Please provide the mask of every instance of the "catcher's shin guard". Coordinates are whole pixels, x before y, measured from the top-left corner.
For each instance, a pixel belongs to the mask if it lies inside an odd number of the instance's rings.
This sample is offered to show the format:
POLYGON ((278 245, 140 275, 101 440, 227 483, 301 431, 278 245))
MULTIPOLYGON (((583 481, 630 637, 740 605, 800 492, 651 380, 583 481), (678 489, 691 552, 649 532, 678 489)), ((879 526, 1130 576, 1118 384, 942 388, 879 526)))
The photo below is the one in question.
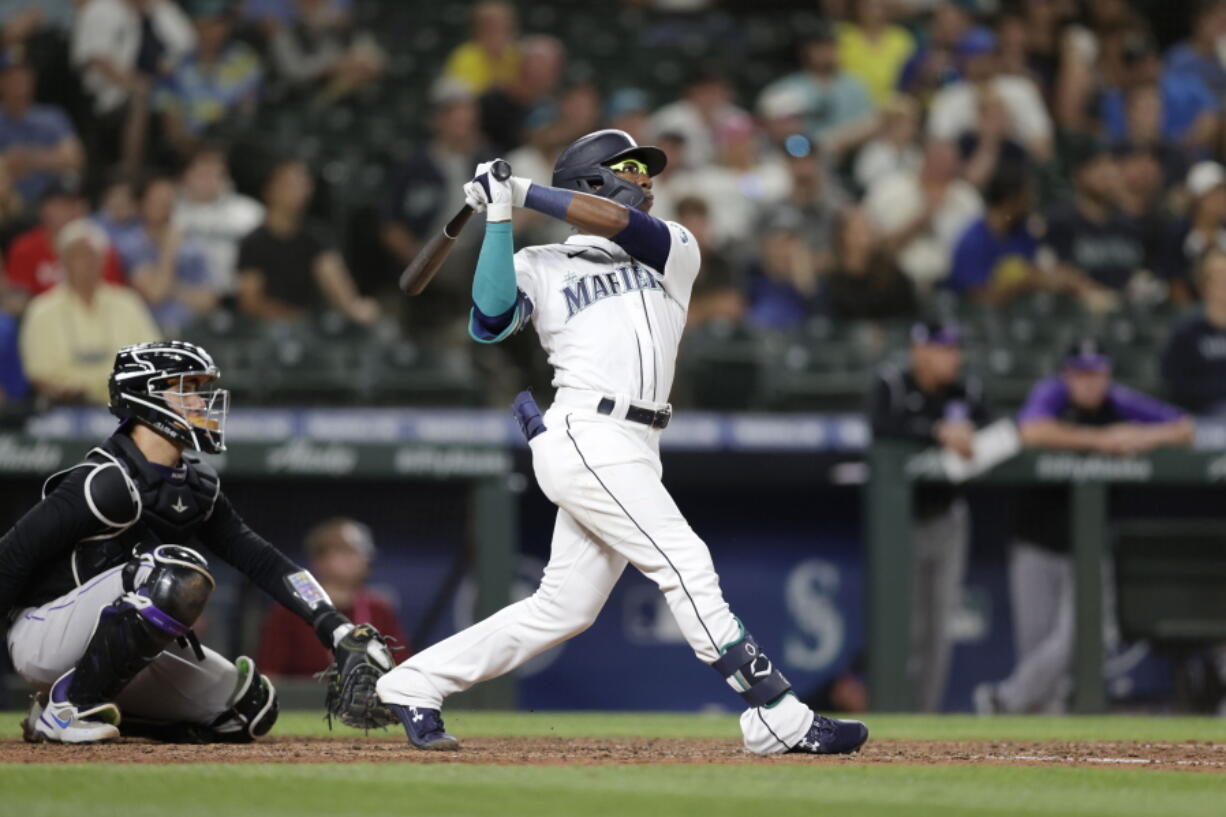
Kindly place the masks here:
POLYGON ((214 735, 214 740, 220 742, 246 743, 268 733, 277 720, 279 709, 275 688, 267 677, 258 672, 253 660, 245 656, 241 656, 234 662, 240 676, 228 709, 217 717, 209 726, 214 735))
POLYGON ((791 685, 768 657, 761 651, 752 635, 743 631, 743 638, 725 647, 720 658, 711 665, 743 699, 749 707, 769 706, 791 690, 791 685))
MULTIPOLYGON (((75 669, 67 694, 67 699, 77 706, 89 706, 113 700, 125 686, 176 638, 193 638, 190 628, 203 610, 215 583, 204 558, 191 549, 163 544, 133 565, 153 565, 145 581, 102 610, 97 627, 75 669)), ((125 574, 125 582, 136 573, 134 568, 125 574)))

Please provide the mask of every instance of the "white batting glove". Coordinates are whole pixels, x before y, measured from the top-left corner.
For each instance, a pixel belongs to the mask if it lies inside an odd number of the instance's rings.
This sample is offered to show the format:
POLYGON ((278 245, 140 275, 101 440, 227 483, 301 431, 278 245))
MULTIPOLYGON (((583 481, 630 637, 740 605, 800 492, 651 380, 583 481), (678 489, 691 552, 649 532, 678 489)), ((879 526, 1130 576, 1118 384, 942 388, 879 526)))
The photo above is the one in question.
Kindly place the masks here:
POLYGON ((486 188, 474 179, 464 184, 463 188, 465 195, 465 203, 476 212, 480 213, 485 212, 488 204, 486 188))
POLYGON ((510 221, 514 202, 514 195, 510 181, 499 181, 489 172, 493 162, 486 162, 478 165, 474 173, 474 178, 465 185, 466 201, 470 198, 478 202, 484 201, 487 222, 501 222, 510 221))

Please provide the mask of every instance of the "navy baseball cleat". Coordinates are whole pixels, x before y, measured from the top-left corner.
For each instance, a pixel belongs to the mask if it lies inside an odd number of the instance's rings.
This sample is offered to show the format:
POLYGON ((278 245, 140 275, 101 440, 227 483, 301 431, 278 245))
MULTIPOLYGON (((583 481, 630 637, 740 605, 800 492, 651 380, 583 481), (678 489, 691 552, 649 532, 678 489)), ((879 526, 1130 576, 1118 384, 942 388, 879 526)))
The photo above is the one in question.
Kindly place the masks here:
POLYGON ((859 751, 868 738, 868 729, 863 723, 853 720, 840 720, 828 718, 816 713, 813 723, 804 737, 787 753, 802 753, 830 755, 855 753, 859 751))
POLYGON ((437 751, 454 751, 459 749, 459 740, 445 732, 440 710, 429 708, 388 704, 388 708, 400 719, 404 726, 410 743, 418 749, 437 751))

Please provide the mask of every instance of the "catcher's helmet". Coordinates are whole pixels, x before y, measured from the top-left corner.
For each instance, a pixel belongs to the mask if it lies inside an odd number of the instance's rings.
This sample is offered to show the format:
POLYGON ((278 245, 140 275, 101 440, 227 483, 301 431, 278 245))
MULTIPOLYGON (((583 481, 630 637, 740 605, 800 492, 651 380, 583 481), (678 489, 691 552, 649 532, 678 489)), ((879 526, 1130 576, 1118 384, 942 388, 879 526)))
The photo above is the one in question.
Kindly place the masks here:
POLYGON ((658 175, 667 165, 667 156, 660 148, 652 146, 639 146, 630 135, 621 130, 605 129, 588 134, 575 141, 559 156, 553 171, 552 186, 560 188, 579 191, 603 197, 630 207, 637 207, 645 197, 644 191, 638 186, 616 176, 607 166, 623 159, 637 159, 646 165, 650 176, 658 175))
POLYGON ((139 420, 172 441, 205 453, 219 453, 225 450, 224 429, 230 396, 227 390, 210 387, 221 374, 210 355, 200 346, 181 341, 157 341, 123 347, 118 351, 109 380, 110 411, 123 420, 139 420))

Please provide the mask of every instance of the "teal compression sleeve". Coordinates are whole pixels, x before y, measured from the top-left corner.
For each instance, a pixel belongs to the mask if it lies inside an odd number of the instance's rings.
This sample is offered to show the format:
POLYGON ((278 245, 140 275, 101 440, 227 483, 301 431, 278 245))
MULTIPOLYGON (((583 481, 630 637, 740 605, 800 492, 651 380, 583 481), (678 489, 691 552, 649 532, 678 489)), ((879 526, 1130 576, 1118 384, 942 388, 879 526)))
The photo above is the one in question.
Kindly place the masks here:
POLYGON ((514 248, 511 222, 495 222, 487 224, 472 286, 473 307, 469 327, 470 334, 475 340, 486 342, 500 340, 508 328, 514 324, 518 295, 514 264, 514 248))

